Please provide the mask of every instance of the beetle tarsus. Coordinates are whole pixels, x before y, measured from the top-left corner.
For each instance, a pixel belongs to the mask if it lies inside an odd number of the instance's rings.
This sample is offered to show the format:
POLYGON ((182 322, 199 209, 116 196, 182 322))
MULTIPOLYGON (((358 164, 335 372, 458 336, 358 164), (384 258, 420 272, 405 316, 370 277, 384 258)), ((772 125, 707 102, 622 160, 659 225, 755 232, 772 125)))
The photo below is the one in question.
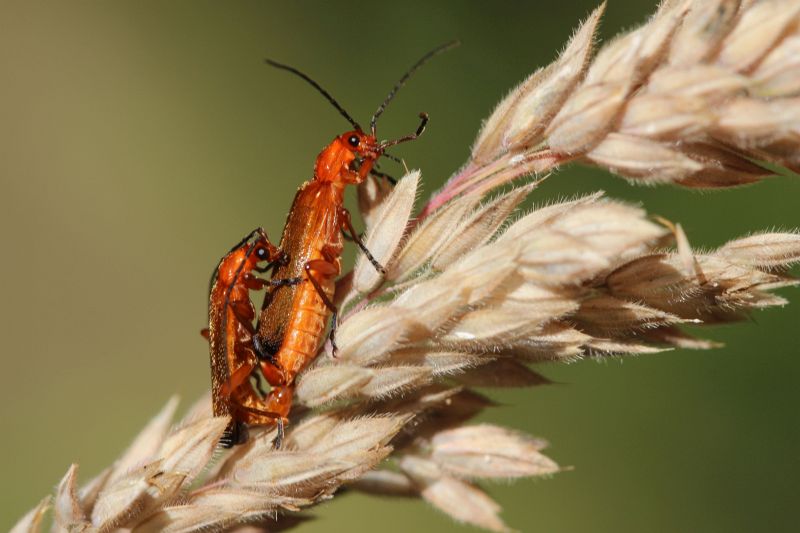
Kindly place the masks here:
POLYGON ((386 276, 386 270, 374 257, 361 239, 357 237, 357 234, 353 226, 349 211, 343 207, 340 210, 344 227, 350 234, 353 238, 354 241, 359 247, 376 270, 382 275, 386 276))
POLYGON ((397 185, 397 179, 386 173, 372 169, 370 172, 372 175, 386 180, 393 186, 397 185))
POLYGON ((236 421, 232 421, 228 428, 227 427, 219 442, 220 446, 225 449, 229 449, 237 445, 245 443, 248 439, 249 433, 247 425, 242 422, 236 421))
POLYGON ((272 446, 274 450, 280 450, 284 440, 285 436, 284 422, 282 418, 278 418, 276 423, 277 429, 277 433, 276 437, 272 440, 272 446))
POLYGON ((338 354, 338 345, 336 344, 335 335, 338 324, 338 309, 332 312, 330 332, 329 337, 331 344, 331 354, 333 358, 336 358, 338 354))

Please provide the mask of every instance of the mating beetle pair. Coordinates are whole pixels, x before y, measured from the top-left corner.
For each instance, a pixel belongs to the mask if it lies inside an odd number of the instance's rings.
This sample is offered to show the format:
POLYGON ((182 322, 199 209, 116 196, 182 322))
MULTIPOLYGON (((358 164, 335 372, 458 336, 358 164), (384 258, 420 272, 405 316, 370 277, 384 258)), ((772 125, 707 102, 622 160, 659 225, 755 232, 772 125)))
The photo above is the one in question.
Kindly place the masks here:
POLYGON ((224 440, 227 447, 242 442, 247 438, 246 426, 277 424, 279 430, 274 445, 280 446, 292 401, 294 382, 297 376, 316 356, 329 319, 333 317, 330 335, 334 351, 337 310, 333 302, 336 277, 340 274, 344 231, 348 233, 379 271, 384 271, 362 243, 343 204, 345 186, 360 184, 369 177, 389 178, 373 167, 388 147, 417 138, 424 130, 429 117, 420 113, 421 122, 415 132, 394 140, 379 142, 376 136, 376 122, 398 90, 417 69, 434 56, 458 44, 448 43, 426 54, 402 76, 372 117, 369 134, 316 82, 296 69, 268 60, 268 64, 294 73, 316 88, 355 128, 336 137, 317 157, 313 179, 302 184, 296 194, 278 248, 271 243, 262 228, 254 230, 222 258, 214 274, 210 292, 208 337, 210 345, 213 411, 215 416, 231 415, 232 421, 224 440), (267 290, 255 327, 255 310, 249 295, 249 290, 267 290), (261 388, 261 376, 272 387, 267 391, 261 388), (272 272, 268 281, 255 274, 272 272))

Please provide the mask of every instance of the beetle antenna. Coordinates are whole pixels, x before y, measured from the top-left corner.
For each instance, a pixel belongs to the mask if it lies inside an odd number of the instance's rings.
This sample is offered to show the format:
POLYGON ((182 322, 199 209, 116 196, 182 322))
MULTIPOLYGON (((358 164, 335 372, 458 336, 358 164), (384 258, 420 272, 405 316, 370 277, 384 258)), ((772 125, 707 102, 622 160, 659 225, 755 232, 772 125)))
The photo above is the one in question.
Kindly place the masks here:
POLYGON ((269 65, 276 68, 288 71, 298 76, 307 82, 326 98, 339 112, 357 131, 362 131, 361 127, 350 115, 336 100, 332 95, 323 88, 314 80, 307 75, 295 68, 288 65, 282 64, 267 58, 265 62, 269 65))
POLYGON ((393 155, 386 152, 383 152, 382 157, 384 157, 393 161, 399 164, 402 164, 402 160, 396 156, 393 155))
POLYGON ((432 58, 448 50, 460 45, 460 41, 454 40, 439 46, 427 53, 414 64, 408 70, 398 81, 388 94, 384 101, 378 108, 372 117, 370 123, 371 134, 374 138, 376 134, 376 126, 377 120, 395 96, 398 91, 419 68, 432 58))
POLYGON ((405 142, 417 139, 424 131, 427 124, 429 120, 428 114, 423 112, 418 115, 421 120, 417 130, 413 133, 400 138, 384 142, 380 144, 380 148, 383 149, 405 142))

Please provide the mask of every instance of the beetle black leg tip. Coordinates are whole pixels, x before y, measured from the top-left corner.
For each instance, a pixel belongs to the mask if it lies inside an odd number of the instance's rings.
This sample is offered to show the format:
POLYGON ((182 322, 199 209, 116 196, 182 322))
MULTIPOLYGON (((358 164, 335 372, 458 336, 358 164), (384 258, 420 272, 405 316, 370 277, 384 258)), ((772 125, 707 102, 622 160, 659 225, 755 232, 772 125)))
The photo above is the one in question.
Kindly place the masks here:
POLYGON ((279 418, 277 422, 277 433, 276 437, 272 440, 272 446, 273 450, 280 450, 284 440, 285 435, 283 419, 279 418))
POLYGON ((239 422, 233 422, 232 426, 226 429, 219 441, 220 447, 224 449, 229 449, 237 445, 243 444, 248 440, 249 432, 246 424, 239 422))

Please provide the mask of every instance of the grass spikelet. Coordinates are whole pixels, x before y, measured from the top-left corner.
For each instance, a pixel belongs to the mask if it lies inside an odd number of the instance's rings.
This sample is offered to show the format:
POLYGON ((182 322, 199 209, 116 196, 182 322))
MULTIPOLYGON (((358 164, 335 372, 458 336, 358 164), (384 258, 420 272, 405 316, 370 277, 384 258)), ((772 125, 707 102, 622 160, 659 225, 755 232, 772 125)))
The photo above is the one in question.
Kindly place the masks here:
MULTIPOLYGON (((759 161, 800 168, 800 7, 795 0, 664 2, 652 18, 594 51, 594 37, 605 3, 590 14, 555 61, 532 74, 504 98, 482 127, 466 164, 415 213, 420 173, 412 171, 393 190, 372 179, 359 188, 359 205, 367 225, 366 244, 386 272, 378 271, 363 254, 336 290, 342 306, 336 359, 322 346, 315 364, 297 379, 296 400, 282 448, 274 449, 275 428, 251 428, 249 441, 229 451, 217 446, 229 419, 212 417, 208 396, 202 399, 173 427, 177 399, 170 399, 116 462, 81 487, 73 464, 55 490, 54 517, 57 530, 228 531, 245 525, 288 529, 302 520, 306 508, 331 499, 344 486, 370 493, 424 500, 456 520, 492 531, 509 531, 495 502, 478 485, 486 480, 550 476, 562 470, 545 452, 546 441, 489 423, 471 424, 472 419, 494 404, 472 387, 538 387, 551 383, 534 365, 545 362, 651 354, 676 348, 705 350, 719 346, 702 338, 702 326, 743 320, 758 310, 788 303, 770 291, 798 283, 787 271, 800 260, 800 235, 795 231, 753 233, 706 252, 692 247, 680 224, 651 219, 644 209, 607 198, 600 192, 515 213, 539 182, 511 186, 510 182, 572 162, 602 167, 638 183, 717 189, 759 181, 771 173, 759 161)), ((13 532, 37 532, 49 497, 21 519, 13 532)))

